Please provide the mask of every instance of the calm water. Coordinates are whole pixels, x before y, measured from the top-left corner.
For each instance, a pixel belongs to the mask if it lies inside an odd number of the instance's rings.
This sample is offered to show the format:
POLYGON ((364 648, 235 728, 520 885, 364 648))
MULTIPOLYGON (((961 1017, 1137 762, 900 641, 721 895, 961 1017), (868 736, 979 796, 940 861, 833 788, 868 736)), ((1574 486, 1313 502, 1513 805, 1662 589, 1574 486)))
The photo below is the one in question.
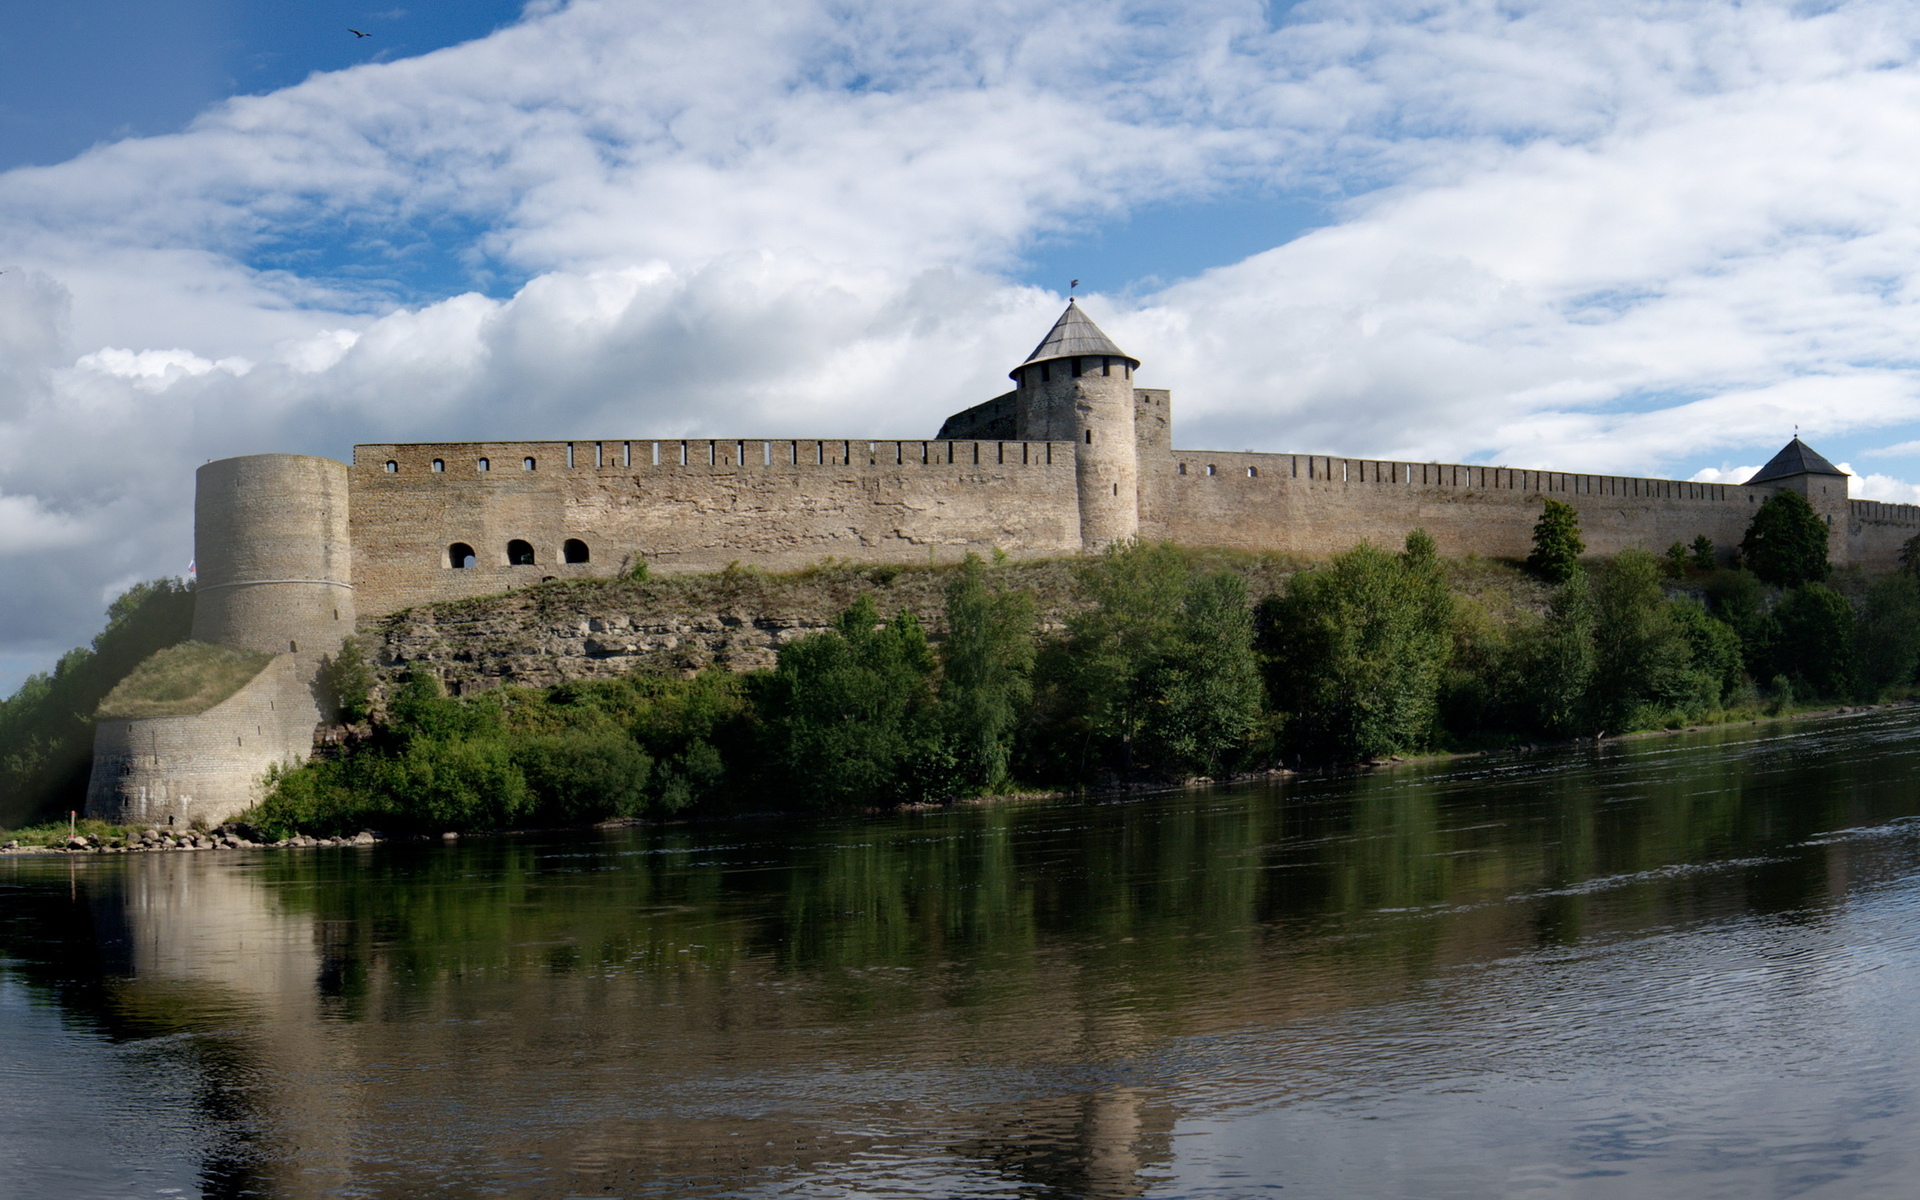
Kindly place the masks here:
POLYGON ((1920 713, 1900 712, 1114 803, 1038 803, 808 826, 774 821, 327 851, 0 860, 0 1194, 23 1197, 154 1196, 1702 1197, 1915 1195, 1920 1158, 1920 713))

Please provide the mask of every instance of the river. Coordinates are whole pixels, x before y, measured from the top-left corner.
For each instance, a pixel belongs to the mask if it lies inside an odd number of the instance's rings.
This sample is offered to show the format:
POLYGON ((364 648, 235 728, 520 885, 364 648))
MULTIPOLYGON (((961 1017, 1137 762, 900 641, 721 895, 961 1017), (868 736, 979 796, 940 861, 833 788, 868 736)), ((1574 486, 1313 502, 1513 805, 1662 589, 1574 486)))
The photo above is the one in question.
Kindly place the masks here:
POLYGON ((1244 1197, 1908 1197, 1920 1163, 1920 710, 1900 709, 1249 786, 816 821, 776 818, 327 850, 0 859, 0 1195, 23 1197, 1244 1197))

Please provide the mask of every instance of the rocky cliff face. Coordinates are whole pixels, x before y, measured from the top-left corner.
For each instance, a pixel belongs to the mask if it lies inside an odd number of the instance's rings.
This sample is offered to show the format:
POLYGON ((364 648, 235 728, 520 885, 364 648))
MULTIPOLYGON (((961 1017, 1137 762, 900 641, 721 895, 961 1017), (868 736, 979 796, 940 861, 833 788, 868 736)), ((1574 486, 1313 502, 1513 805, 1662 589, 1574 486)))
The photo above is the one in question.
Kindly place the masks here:
MULTIPOLYGON (((506 685, 547 686, 571 680, 605 678, 643 669, 691 673, 713 666, 742 672, 774 665, 779 647, 831 625, 860 594, 871 593, 883 618, 911 610, 936 640, 943 632, 944 589, 957 568, 829 565, 779 576, 737 569, 706 575, 678 575, 649 580, 557 580, 503 595, 422 606, 360 624, 360 631, 383 691, 409 669, 422 668, 440 677, 455 695, 506 685)), ((1468 558, 1448 563, 1449 579, 1460 601, 1501 623, 1544 608, 1547 590, 1511 565, 1468 558)), ((1073 570, 1082 559, 1013 562, 989 568, 988 579, 995 587, 1034 593, 1041 629, 1058 628, 1079 605, 1073 570)), ((1195 569, 1232 569, 1245 576, 1250 599, 1280 591, 1300 560, 1217 551, 1187 551, 1195 569)))
MULTIPOLYGON (((435 673, 457 694, 504 685, 546 686, 570 680, 612 677, 638 668, 690 672, 716 666, 742 672, 773 665, 780 646, 826 628, 862 593, 871 593, 883 617, 910 610, 937 636, 951 567, 921 568, 827 566, 783 576, 736 570, 701 576, 674 576, 645 581, 556 581, 502 596, 424 606, 363 624, 361 632, 384 685, 416 666, 435 673)), ((989 570, 996 586, 1034 590, 1043 624, 1059 622, 1073 603, 1071 562, 1060 560, 1006 565, 989 570)))

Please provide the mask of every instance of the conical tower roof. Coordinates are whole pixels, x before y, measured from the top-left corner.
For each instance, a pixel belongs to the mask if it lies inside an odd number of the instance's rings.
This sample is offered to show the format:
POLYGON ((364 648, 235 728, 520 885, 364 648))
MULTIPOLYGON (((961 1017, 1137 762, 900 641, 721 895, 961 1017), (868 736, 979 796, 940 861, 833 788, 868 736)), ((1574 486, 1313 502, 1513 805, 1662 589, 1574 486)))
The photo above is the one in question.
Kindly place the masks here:
POLYGON ((1845 477, 1846 473, 1841 471, 1795 436, 1788 444, 1746 482, 1750 485, 1803 474, 1819 474, 1845 477))
MULTIPOLYGON (((1140 361, 1125 353, 1087 317, 1071 298, 1068 306, 1039 345, 1019 366, 1024 367, 1040 361, 1079 356, 1108 356, 1124 359, 1137 369, 1140 361)), ((1017 378, 1019 367, 1011 374, 1017 378)))

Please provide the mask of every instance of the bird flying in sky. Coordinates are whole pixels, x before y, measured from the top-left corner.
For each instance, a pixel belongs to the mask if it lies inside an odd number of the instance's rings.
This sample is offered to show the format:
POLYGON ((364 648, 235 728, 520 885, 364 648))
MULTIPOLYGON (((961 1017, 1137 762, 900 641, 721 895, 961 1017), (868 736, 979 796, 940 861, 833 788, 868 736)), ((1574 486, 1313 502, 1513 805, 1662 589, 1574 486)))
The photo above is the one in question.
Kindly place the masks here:
POLYGON ((371 36, 371 34, 350 27, 348 31, 358 38, 362 38, 371 36))

